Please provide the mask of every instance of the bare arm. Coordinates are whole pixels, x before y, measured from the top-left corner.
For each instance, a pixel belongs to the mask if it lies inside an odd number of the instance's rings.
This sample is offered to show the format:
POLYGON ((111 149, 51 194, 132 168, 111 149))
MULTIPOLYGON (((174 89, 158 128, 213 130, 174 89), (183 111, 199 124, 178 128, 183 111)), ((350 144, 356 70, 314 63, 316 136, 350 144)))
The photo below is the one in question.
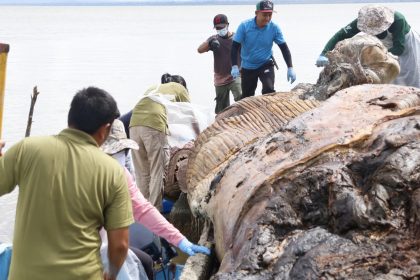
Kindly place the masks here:
POLYGON ((201 53, 208 52, 210 49, 209 42, 207 40, 205 41, 199 46, 197 50, 199 52, 197 53, 201 53))
POLYGON ((129 240, 128 242, 129 232, 128 227, 124 227, 126 228, 121 228, 107 231, 108 243, 108 249, 109 267, 108 271, 104 271, 104 280, 112 280, 116 279, 118 273, 126 258, 128 252, 129 240))

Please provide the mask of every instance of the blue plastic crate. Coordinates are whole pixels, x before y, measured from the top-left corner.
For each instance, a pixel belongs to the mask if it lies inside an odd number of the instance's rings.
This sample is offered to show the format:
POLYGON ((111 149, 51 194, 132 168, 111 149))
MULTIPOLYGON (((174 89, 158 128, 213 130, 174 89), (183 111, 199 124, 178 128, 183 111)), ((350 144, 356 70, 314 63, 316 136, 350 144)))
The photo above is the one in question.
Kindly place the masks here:
POLYGON ((181 265, 176 264, 178 265, 169 266, 165 266, 165 268, 157 271, 155 269, 155 273, 154 276, 155 280, 177 280, 180 278, 182 271, 184 267, 185 266, 181 265))
POLYGON ((162 208, 162 212, 163 214, 167 214, 170 213, 174 204, 174 202, 170 200, 164 199, 163 199, 162 203, 163 207, 162 208))

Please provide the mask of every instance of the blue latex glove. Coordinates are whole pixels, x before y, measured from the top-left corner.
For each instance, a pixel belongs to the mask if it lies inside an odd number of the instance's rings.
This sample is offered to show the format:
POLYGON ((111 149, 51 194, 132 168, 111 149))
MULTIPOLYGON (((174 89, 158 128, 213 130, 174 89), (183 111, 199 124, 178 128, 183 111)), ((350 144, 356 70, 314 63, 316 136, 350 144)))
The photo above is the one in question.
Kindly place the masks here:
POLYGON ((186 238, 184 238, 178 245, 179 249, 190 256, 194 256, 197 253, 201 253, 205 254, 210 255, 210 250, 206 247, 193 244, 186 238))
POLYGON ((237 65, 233 65, 231 70, 231 74, 234 79, 237 79, 235 78, 239 77, 240 74, 239 69, 237 65))
POLYGON ((316 62, 316 66, 319 67, 323 67, 329 64, 329 62, 328 58, 322 55, 320 55, 317 60, 316 62))
POLYGON ((294 70, 293 71, 293 67, 289 67, 287 71, 287 80, 290 81, 291 85, 296 79, 296 74, 294 70))

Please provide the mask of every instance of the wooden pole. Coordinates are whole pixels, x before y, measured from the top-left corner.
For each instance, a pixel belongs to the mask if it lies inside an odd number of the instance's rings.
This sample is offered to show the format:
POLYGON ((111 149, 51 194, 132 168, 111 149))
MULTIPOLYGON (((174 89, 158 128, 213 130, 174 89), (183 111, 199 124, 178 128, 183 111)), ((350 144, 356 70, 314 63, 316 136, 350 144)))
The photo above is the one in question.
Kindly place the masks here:
POLYGON ((9 50, 9 45, 0 43, 0 138, 1 140, 2 132, 3 117, 4 99, 5 81, 6 77, 6 70, 7 58, 9 50))
POLYGON ((37 97, 39 94, 38 90, 37 92, 37 88, 36 85, 33 89, 33 93, 31 97, 31 102, 30 109, 28 117, 27 126, 25 136, 26 137, 30 136, 32 121, 33 123, 33 116, 34 108, 37 98, 37 97))

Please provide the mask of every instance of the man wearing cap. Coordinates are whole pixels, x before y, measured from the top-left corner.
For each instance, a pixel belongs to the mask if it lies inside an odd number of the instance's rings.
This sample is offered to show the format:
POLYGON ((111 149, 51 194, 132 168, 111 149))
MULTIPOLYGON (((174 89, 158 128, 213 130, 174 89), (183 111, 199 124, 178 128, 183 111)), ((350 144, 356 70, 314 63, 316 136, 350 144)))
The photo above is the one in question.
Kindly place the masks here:
POLYGON ((393 83, 396 84, 409 86, 420 87, 420 38, 417 32, 414 32, 402 14, 387 7, 379 5, 368 5, 363 7, 359 10, 358 17, 349 24, 337 32, 327 43, 317 60, 315 64, 319 67, 327 65, 329 61, 325 55, 329 51, 333 50, 336 44, 340 41, 352 37, 360 32, 375 36, 382 41, 384 45, 388 48, 388 51, 397 56, 400 64, 400 74, 393 83))
POLYGON ((231 54, 232 67, 231 72, 233 77, 239 76, 239 64, 237 58, 237 54, 240 49, 242 68, 241 72, 242 78, 242 98, 254 96, 259 78, 262 84, 262 94, 275 92, 274 86, 275 78, 274 68, 275 62, 273 58, 272 47, 274 42, 278 45, 288 68, 287 71, 287 80, 292 83, 296 80, 296 75, 293 68, 291 54, 279 26, 271 21, 273 10, 273 2, 267 0, 258 2, 256 6, 255 17, 242 22, 239 26, 233 38, 231 54))
POLYGON ((219 14, 214 17, 213 22, 214 27, 216 30, 217 34, 211 36, 198 47, 198 52, 201 53, 212 51, 214 59, 214 82, 216 94, 216 102, 215 113, 218 113, 230 105, 229 92, 232 92, 235 101, 240 100, 242 95, 241 86, 241 78, 238 76, 234 79, 230 72, 232 67, 230 55, 232 46, 233 36, 235 34, 228 30, 229 24, 226 14, 219 14))
POLYGON ((19 188, 13 243, 13 251, 9 279, 32 279, 36 280, 75 279, 116 279, 118 272, 126 257, 128 248, 128 226, 133 223, 132 209, 124 173, 121 167, 98 148, 107 138, 112 123, 119 115, 116 102, 106 91, 93 87, 89 87, 78 92, 73 98, 68 115, 68 127, 55 136, 35 137, 28 137, 11 147, 0 159, 0 196, 12 192, 18 184, 19 188), (98 252, 101 244, 98 229, 105 226, 108 238, 108 254, 110 262, 108 269, 104 272, 98 252))

